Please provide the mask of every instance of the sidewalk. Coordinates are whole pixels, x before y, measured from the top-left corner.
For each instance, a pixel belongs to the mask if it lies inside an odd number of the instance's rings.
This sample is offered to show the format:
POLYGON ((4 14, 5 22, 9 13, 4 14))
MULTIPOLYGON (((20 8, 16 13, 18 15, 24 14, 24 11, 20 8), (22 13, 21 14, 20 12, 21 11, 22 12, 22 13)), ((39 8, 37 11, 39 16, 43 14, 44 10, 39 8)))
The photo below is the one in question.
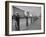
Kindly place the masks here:
POLYGON ((34 22, 35 23, 29 24, 29 26, 27 28, 25 24, 23 24, 21 25, 21 29, 19 30, 37 30, 41 29, 41 22, 40 17, 39 19, 34 22), (23 26, 23 27, 22 28, 22 26, 23 26))

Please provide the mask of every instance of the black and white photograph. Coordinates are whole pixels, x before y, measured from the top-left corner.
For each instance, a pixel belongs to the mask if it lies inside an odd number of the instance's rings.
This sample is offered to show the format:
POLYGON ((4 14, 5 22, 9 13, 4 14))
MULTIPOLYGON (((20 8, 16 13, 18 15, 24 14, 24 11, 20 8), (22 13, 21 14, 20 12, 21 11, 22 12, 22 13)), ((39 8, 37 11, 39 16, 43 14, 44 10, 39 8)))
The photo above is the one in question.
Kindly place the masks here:
POLYGON ((39 3, 41 4, 37 3, 39 4, 35 3, 32 3, 26 2, 27 3, 21 2, 22 3, 18 2, 13 2, 15 3, 11 2, 9 4, 9 34, 27 34, 31 33, 29 34, 34 33, 44 33, 44 3, 39 3))
POLYGON ((12 21, 12 31, 16 31, 27 30, 40 30, 41 28, 41 7, 37 7, 29 6, 13 6, 13 10, 12 21))

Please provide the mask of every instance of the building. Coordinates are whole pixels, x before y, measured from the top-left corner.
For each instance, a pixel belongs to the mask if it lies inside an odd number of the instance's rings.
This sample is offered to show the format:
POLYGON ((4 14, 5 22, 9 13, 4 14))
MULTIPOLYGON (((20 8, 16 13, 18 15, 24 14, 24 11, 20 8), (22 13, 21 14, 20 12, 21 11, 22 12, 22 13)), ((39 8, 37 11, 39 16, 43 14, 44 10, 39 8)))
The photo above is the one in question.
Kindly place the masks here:
POLYGON ((18 8, 13 6, 13 15, 17 13, 15 12, 18 12, 20 16, 20 17, 24 17, 24 10, 18 8))

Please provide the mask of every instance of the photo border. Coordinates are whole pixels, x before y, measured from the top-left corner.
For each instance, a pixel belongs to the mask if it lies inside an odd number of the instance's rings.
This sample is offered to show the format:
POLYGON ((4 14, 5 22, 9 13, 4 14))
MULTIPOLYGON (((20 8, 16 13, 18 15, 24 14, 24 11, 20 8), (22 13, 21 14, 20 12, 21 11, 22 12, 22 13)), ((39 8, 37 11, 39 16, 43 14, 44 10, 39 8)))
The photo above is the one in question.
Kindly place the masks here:
POLYGON ((45 34, 45 3, 41 3, 33 2, 26 2, 14 1, 5 1, 5 35, 8 36, 14 36, 18 35, 16 36, 21 35, 27 35, 38 34, 45 34), (9 3, 22 3, 33 4, 39 4, 44 6, 44 32, 42 33, 33 33, 21 34, 13 34, 9 35, 9 3))

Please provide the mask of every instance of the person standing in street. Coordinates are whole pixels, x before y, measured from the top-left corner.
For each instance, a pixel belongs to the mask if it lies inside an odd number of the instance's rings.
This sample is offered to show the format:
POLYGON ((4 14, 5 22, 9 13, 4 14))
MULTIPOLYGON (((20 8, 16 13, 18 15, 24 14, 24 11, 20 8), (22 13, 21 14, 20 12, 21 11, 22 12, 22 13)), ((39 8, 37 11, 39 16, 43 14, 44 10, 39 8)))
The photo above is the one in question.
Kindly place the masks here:
POLYGON ((20 30, 19 21, 19 17, 20 19, 19 14, 17 11, 16 14, 13 15, 12 18, 13 19, 15 20, 15 30, 18 31, 20 30))
POLYGON ((17 28, 18 32, 20 29, 19 21, 20 17, 18 12, 16 12, 16 16, 17 28))
POLYGON ((29 12, 27 12, 26 21, 26 26, 28 26, 28 20, 29 12))

